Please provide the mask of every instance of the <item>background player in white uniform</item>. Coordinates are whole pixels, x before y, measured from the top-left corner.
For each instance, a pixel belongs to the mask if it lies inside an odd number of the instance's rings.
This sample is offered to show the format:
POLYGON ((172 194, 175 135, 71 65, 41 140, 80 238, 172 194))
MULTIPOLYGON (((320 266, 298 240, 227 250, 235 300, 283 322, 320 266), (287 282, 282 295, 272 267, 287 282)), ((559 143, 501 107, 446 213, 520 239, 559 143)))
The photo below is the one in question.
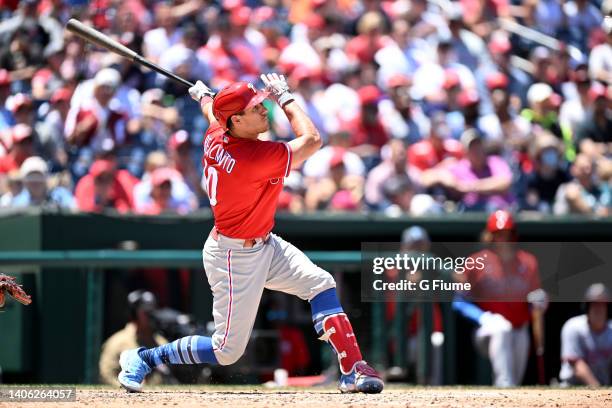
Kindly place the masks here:
POLYGON ((562 364, 559 377, 563 385, 586 385, 590 386, 611 385, 612 373, 612 321, 608 320, 608 306, 611 299, 608 289, 601 283, 595 283, 588 288, 585 294, 585 301, 586 313, 569 319, 563 326, 561 334, 561 354, 562 364))
POLYGON ((310 302, 314 325, 320 339, 329 342, 337 354, 341 373, 339 388, 342 392, 379 393, 383 388, 383 383, 376 371, 363 360, 353 329, 337 298, 334 280, 330 274, 312 263, 300 250, 271 232, 274 222, 274 215, 283 180, 292 168, 298 167, 321 146, 320 136, 309 118, 294 100, 283 77, 275 74, 261 75, 267 92, 258 91, 252 84, 237 82, 225 88, 215 96, 200 80, 189 92, 199 102, 210 125, 205 137, 203 163, 215 224, 204 246, 203 254, 205 271, 213 294, 213 313, 215 332, 212 337, 189 336, 157 348, 128 350, 119 357, 122 370, 117 379, 128 391, 141 391, 143 380, 153 367, 163 364, 187 364, 204 363, 228 365, 238 360, 246 348, 256 316, 263 289, 267 288, 295 295, 310 302), (281 143, 258 140, 258 135, 268 130, 267 110, 261 103, 268 95, 275 100, 287 116, 296 138, 288 143, 281 143))

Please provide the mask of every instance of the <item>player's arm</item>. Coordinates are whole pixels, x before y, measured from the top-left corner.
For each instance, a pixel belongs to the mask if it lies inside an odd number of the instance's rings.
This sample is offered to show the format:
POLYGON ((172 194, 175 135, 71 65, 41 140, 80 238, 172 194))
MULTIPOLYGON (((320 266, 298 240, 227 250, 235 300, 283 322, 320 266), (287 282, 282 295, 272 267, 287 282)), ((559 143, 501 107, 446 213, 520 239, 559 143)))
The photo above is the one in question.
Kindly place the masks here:
POLYGON ((511 178, 503 176, 499 176, 495 177, 490 177, 470 182, 464 184, 460 183, 460 192, 475 192, 483 194, 492 194, 503 193, 507 192, 511 185, 511 178))
POLYGON ((308 116, 296 102, 292 101, 285 105, 283 109, 287 117, 296 136, 297 137, 288 143, 292 153, 292 163, 291 168, 297 168, 320 148, 322 144, 322 140, 318 131, 308 116))
POLYGON ((469 301, 463 296, 459 294, 456 294, 453 300, 452 305, 453 310, 457 312, 467 319, 475 323, 479 324, 481 316, 485 313, 482 309, 475 304, 469 301))
POLYGON ((261 75, 261 78, 271 96, 279 105, 283 110, 289 121, 296 138, 288 143, 292 157, 292 161, 291 168, 297 168, 321 147, 321 138, 319 133, 315 126, 309 117, 295 101, 289 90, 289 88, 284 76, 273 73, 261 75))
POLYGON ((574 369, 574 374, 576 378, 586 385, 594 387, 600 386, 599 382, 593 373, 589 366, 584 360, 580 358, 574 361, 570 361, 570 363, 574 369))
POLYGON ((207 119, 210 125, 217 122, 213 114, 212 107, 212 103, 215 93, 202 82, 198 80, 193 87, 189 88, 189 93, 192 98, 193 99, 200 104, 201 110, 203 114, 207 119))

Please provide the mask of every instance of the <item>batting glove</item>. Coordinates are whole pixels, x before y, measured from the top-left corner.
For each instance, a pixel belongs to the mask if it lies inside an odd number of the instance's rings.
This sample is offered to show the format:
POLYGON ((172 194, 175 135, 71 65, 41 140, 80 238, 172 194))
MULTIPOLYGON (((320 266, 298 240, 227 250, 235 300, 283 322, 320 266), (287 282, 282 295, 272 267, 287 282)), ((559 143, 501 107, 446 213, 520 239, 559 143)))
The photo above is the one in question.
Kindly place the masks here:
POLYGON ((270 96, 277 102, 279 106, 284 107, 288 103, 294 100, 293 95, 289 91, 289 87, 285 78, 284 75, 279 75, 275 73, 268 74, 262 74, 260 77, 264 84, 266 89, 266 91, 270 92, 270 96))
POLYGON ((487 335, 499 332, 506 332, 512 330, 512 325, 505 317, 498 313, 484 312, 479 319, 479 323, 481 326, 480 330, 482 334, 487 335))
POLYGON ((210 99, 214 98, 215 94, 210 88, 205 85, 202 81, 198 80, 194 86, 190 87, 188 91, 191 97, 197 102, 202 104, 209 101, 208 97, 210 99))

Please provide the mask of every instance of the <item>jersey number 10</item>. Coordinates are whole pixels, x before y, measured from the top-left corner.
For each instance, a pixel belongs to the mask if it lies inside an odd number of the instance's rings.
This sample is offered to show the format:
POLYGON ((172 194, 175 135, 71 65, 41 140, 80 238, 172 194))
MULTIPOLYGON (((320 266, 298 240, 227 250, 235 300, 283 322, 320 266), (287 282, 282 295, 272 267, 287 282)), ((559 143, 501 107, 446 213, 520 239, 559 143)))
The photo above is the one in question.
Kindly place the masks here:
POLYGON ((211 207, 217 205, 217 194, 218 174, 215 168, 211 167, 207 167, 205 176, 206 178, 206 191, 209 197, 211 207))

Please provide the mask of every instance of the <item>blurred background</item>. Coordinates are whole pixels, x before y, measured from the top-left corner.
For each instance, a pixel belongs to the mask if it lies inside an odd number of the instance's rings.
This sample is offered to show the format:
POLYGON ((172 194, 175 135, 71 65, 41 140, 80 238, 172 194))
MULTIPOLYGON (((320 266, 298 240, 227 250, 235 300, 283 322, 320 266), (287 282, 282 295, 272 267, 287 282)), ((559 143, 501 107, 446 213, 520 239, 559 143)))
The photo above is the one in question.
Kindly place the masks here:
MULTIPOLYGON (((403 229, 418 223, 434 242, 479 241, 488 213, 503 208, 515 213, 520 241, 610 241, 612 237, 612 3, 608 0, 394 0, 282 0, 169 1, 135 0, 0 0, 0 272, 16 275, 35 300, 27 309, 9 301, 0 317, 0 369, 3 382, 84 383, 113 382, 117 353, 134 342, 150 345, 209 330, 211 296, 201 265, 201 248, 213 222, 201 175, 202 138, 208 124, 185 88, 80 40, 62 28, 70 17, 77 18, 190 81, 202 80, 217 90, 240 79, 262 87, 258 74, 273 71, 285 74, 298 102, 305 108, 323 136, 325 146, 284 181, 275 231, 302 249, 336 277, 341 298, 370 361, 393 379, 424 384, 486 384, 491 382, 490 365, 472 346, 472 325, 453 311, 450 304, 360 303, 360 242, 401 240, 403 229)), ((333 374, 334 356, 314 337, 307 303, 276 293, 265 293, 247 355, 235 366, 220 368, 193 367, 160 371, 158 382, 265 382, 279 366, 293 375, 333 374)), ((568 318, 583 312, 579 303, 550 304, 546 321, 546 383, 557 380, 561 364, 561 327, 568 318)), ((281 110, 269 102, 270 140, 290 140, 294 135, 281 110)), ((523 384, 538 383, 533 346, 523 384)))

